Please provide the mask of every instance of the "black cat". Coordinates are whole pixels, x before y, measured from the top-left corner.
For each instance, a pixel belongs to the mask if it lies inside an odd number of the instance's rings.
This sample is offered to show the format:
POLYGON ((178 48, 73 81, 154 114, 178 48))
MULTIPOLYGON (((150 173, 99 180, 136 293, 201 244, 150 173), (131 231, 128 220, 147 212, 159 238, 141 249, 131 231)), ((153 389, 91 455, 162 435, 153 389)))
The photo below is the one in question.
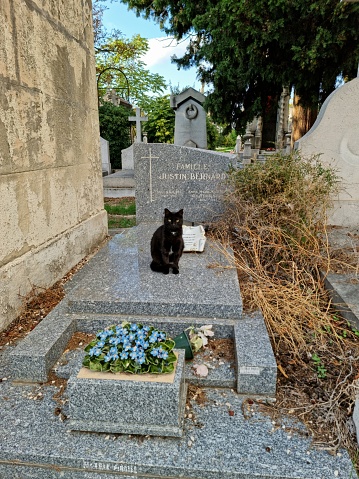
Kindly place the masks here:
POLYGON ((169 274, 169 268, 172 268, 173 274, 179 274, 179 260, 182 254, 184 245, 182 234, 183 214, 183 208, 176 213, 172 213, 166 208, 164 211, 164 224, 155 231, 151 240, 151 255, 153 260, 150 266, 153 271, 169 274))

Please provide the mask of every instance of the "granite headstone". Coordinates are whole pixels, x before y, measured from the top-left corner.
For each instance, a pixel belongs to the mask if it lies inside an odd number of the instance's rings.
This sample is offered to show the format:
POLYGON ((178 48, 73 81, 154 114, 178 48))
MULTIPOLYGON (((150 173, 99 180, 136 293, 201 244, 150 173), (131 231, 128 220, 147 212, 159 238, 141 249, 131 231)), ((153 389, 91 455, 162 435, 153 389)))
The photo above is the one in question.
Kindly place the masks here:
POLYGON ((176 212, 183 208, 185 220, 193 222, 212 222, 223 210, 223 192, 226 185, 227 171, 235 160, 234 155, 220 153, 168 144, 149 144, 137 143, 133 145, 136 188, 136 217, 138 223, 162 221, 164 207, 176 212))

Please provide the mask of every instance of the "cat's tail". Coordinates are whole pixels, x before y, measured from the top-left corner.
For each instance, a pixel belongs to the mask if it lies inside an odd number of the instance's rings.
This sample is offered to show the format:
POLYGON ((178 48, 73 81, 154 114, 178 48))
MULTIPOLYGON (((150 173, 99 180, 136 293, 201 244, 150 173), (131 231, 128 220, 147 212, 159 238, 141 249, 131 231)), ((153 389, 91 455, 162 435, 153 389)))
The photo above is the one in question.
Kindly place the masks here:
POLYGON ((152 261, 150 265, 151 270, 157 272, 163 272, 163 268, 162 265, 154 261, 152 261))

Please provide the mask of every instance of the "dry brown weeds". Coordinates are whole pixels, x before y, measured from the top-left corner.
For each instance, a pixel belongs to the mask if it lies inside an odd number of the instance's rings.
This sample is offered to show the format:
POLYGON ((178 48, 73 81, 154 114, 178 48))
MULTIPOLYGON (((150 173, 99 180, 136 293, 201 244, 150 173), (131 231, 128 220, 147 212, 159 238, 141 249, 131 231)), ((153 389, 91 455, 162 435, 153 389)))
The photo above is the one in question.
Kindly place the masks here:
MULTIPOLYGON (((222 252, 237 270, 245 306, 249 310, 260 309, 264 317, 278 365, 277 402, 271 409, 274 415, 282 414, 295 416, 305 423, 315 445, 334 453, 342 446, 350 450, 353 460, 357 455, 357 444, 351 419, 355 397, 356 385, 354 381, 359 372, 359 333, 336 313, 323 283, 323 278, 331 269, 334 262, 336 268, 340 267, 341 259, 331 257, 326 224, 325 212, 331 197, 321 184, 322 197, 311 183, 310 170, 306 172, 304 179, 299 177, 297 191, 295 187, 296 175, 285 177, 288 172, 277 171, 279 164, 269 165, 267 173, 257 170, 245 172, 241 179, 235 176, 227 196, 227 210, 214 228, 214 235, 222 252), (228 245, 234 249, 234 256, 228 256, 228 245), (265 191, 266 181, 269 177, 270 193, 265 191), (273 178, 276 174, 279 178, 276 183, 273 178)), ((343 270, 355 270, 354 266, 345 263, 343 270)))

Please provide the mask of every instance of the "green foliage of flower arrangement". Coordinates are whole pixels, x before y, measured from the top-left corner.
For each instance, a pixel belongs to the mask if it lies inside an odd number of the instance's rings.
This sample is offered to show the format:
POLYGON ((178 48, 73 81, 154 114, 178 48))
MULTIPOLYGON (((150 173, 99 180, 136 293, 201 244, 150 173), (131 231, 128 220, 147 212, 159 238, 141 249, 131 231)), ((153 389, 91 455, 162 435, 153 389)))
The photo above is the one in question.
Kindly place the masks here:
POLYGON ((120 327, 114 325, 109 328, 99 332, 96 337, 84 350, 88 353, 83 360, 83 365, 93 371, 108 371, 113 373, 124 372, 135 374, 153 373, 151 374, 171 373, 174 369, 174 364, 176 360, 176 356, 173 350, 175 343, 171 339, 167 338, 167 334, 150 326, 134 323, 123 322, 120 327))

